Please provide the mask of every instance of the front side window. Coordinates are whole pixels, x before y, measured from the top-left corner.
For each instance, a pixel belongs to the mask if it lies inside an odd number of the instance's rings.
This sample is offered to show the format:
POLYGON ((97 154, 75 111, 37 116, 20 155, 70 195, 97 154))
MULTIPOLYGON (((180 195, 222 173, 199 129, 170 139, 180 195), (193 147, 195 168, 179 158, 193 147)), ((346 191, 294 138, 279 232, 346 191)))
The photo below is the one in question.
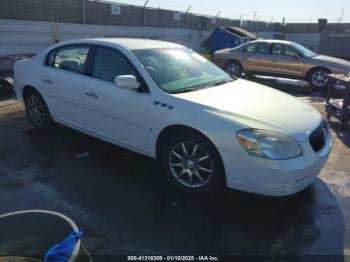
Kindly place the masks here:
POLYGON ((102 80, 110 82, 114 82, 116 76, 125 75, 133 75, 136 77, 138 76, 133 68, 123 55, 121 55, 118 51, 107 48, 101 47, 97 47, 95 52, 94 61, 92 69, 91 76, 96 78, 102 80))
POLYGON ((270 47, 269 43, 255 43, 250 45, 244 50, 244 51, 248 53, 253 53, 264 54, 268 54, 269 52, 269 47, 270 47))
POLYGON ((57 68, 68 71, 78 73, 84 73, 84 70, 87 58, 89 51, 89 47, 70 46, 72 47, 65 47, 58 49, 52 66, 56 68, 57 68))
POLYGON ((297 51, 293 48, 289 46, 286 45, 284 49, 284 54, 287 56, 291 56, 295 57, 293 56, 298 56, 298 55, 297 51))
POLYGON ((177 93, 189 91, 195 91, 199 89, 208 87, 233 80, 225 73, 225 72, 198 54, 186 48, 157 48, 153 49, 133 50, 134 53, 154 80, 163 91, 170 93, 177 93))
POLYGON ((313 52, 305 47, 299 44, 295 43, 292 44, 292 45, 294 49, 298 51, 298 53, 302 54, 302 56, 310 58, 311 57, 313 57, 317 55, 317 54, 313 52))

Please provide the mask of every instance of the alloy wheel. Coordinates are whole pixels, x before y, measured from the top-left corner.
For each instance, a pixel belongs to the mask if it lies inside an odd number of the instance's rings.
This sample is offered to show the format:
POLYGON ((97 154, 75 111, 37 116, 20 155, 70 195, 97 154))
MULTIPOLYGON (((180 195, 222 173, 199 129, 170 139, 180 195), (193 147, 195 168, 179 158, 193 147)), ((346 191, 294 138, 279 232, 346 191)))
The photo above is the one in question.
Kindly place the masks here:
POLYGON ((195 187, 201 187, 205 185, 209 182, 212 177, 214 172, 213 167, 213 162, 210 155, 203 147, 198 144, 191 142, 182 142, 175 145, 170 152, 169 157, 169 164, 172 174, 178 182, 188 187, 194 188, 195 187))
POLYGON ((311 78, 312 84, 316 86, 317 87, 322 87, 326 85, 328 81, 328 77, 326 72, 321 70, 319 71, 314 72, 311 78))
POLYGON ((45 119, 45 113, 44 106, 42 102, 36 95, 33 95, 28 98, 28 103, 27 101, 29 115, 33 123, 38 126, 42 125, 45 119))
POLYGON ((231 77, 238 77, 240 74, 240 69, 239 65, 232 63, 231 63, 227 66, 226 71, 231 77))

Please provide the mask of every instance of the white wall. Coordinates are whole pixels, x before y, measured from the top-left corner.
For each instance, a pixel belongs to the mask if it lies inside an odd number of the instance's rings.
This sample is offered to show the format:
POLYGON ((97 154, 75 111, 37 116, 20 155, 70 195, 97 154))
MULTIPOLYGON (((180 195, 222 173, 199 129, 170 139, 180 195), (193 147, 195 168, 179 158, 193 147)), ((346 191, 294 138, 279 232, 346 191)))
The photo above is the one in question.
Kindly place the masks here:
MULTIPOLYGON (((149 38, 176 42, 197 50, 201 50, 201 45, 207 38, 212 31, 205 31, 201 34, 196 30, 169 28, 139 27, 92 25, 61 23, 59 25, 60 37, 60 41, 85 38, 108 37, 136 37, 149 38)), ((4 20, 0 19, 0 56, 11 54, 30 54, 35 53, 53 44, 52 23, 48 22, 25 21, 15 20, 4 20)))
POLYGON ((8 54, 22 54, 20 53, 32 54, 37 52, 45 48, 53 43, 52 38, 52 32, 51 23, 45 22, 40 22, 8 20, 4 20, 0 19, 0 56, 8 54))
MULTIPOLYGON (((211 33, 211 31, 203 31, 201 35, 198 30, 170 28, 140 27, 92 25, 63 23, 59 24, 60 38, 61 41, 73 39, 85 38, 108 37, 137 37, 157 39, 180 43, 197 51, 202 51, 201 45, 211 33)), ((23 21, 19 20, 8 20, 0 19, 0 56, 11 54, 33 54, 53 44, 52 22, 23 21)), ((287 34, 286 39, 293 41, 298 42, 317 52, 319 49, 320 34, 287 34)), ((260 32, 259 37, 268 39, 273 37, 273 33, 269 32, 260 32)))

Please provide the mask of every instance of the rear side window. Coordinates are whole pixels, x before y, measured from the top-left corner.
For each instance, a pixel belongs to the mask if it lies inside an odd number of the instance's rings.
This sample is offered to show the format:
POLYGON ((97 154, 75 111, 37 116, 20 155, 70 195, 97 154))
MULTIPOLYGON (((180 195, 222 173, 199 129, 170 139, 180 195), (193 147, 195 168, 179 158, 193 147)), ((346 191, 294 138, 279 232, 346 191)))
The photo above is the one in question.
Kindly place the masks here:
POLYGON ((272 50, 272 54, 275 55, 283 55, 284 53, 283 45, 281 44, 273 44, 272 50))
MULTIPOLYGON (((79 46, 72 46, 70 47, 64 47, 59 49, 54 57, 53 63, 50 65, 53 66, 53 67, 72 72, 79 73, 84 73, 85 63, 86 65, 87 58, 89 51, 89 47, 79 46)), ((50 53, 47 60, 49 64, 50 60, 51 53, 50 53)))
POLYGON ((250 53, 267 54, 269 53, 269 49, 270 45, 269 43, 255 43, 250 45, 244 49, 244 52, 250 53))
POLYGON ((95 52, 94 61, 92 68, 91 76, 102 80, 110 82, 114 82, 116 76, 123 75, 133 75, 138 79, 136 72, 130 64, 123 55, 122 55, 117 51, 107 48, 101 47, 97 47, 95 52))

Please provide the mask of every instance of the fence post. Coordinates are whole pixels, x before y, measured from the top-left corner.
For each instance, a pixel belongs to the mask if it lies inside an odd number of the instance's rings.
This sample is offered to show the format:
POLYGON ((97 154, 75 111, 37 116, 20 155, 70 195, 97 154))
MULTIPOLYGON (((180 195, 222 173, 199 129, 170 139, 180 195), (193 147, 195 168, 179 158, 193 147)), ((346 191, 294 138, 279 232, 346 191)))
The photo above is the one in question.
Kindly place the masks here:
POLYGON ((82 7, 83 11, 82 9, 83 13, 83 24, 86 24, 86 0, 82 0, 82 7))
POLYGON ((57 21, 53 21, 52 24, 52 33, 53 41, 56 43, 60 42, 59 26, 59 23, 57 21))

